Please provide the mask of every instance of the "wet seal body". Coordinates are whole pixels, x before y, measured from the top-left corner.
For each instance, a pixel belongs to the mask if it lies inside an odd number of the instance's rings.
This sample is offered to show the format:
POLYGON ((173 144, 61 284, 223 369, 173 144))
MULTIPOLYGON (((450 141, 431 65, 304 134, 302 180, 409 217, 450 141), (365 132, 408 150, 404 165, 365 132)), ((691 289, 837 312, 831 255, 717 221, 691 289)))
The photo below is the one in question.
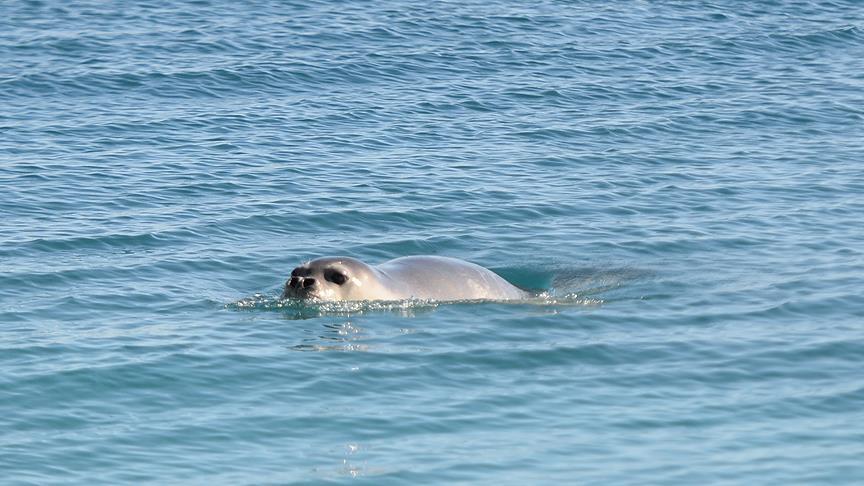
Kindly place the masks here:
POLYGON ((282 298, 313 299, 326 301, 365 300, 397 300, 414 299, 447 301, 462 300, 510 300, 527 298, 531 294, 516 287, 486 268, 463 260, 437 256, 409 256, 394 259, 376 266, 372 266, 351 257, 328 257, 316 259, 295 268, 285 287, 282 298))

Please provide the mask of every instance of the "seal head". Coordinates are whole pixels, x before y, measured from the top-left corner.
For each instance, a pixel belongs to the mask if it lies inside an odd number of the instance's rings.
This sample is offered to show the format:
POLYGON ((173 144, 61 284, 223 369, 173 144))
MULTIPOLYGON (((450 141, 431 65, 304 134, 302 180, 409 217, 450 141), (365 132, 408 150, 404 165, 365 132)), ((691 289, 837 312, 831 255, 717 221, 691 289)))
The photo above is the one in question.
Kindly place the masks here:
POLYGON ((328 257, 310 261, 295 268, 291 273, 291 277, 286 283, 282 298, 309 299, 327 301, 356 300, 363 300, 371 293, 382 293, 381 280, 375 269, 359 260, 347 257, 328 257))

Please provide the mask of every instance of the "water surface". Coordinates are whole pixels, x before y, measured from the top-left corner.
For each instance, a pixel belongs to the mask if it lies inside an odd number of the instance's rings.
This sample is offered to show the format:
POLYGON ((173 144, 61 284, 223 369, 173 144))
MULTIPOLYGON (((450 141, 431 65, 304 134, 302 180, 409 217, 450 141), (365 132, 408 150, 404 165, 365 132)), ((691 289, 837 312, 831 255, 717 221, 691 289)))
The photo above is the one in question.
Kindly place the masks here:
POLYGON ((9 483, 187 483, 267 484, 364 481, 370 484, 530 483, 695 484, 859 483, 864 477, 863 231, 864 196, 864 12, 858 2, 411 2, 76 2, 4 2, 0 14, 0 469, 9 483), (275 299, 291 269, 306 259, 336 253, 376 263, 411 254, 447 255, 485 265, 521 286, 551 290, 547 301, 518 303, 398 303, 335 307, 280 306, 275 299))

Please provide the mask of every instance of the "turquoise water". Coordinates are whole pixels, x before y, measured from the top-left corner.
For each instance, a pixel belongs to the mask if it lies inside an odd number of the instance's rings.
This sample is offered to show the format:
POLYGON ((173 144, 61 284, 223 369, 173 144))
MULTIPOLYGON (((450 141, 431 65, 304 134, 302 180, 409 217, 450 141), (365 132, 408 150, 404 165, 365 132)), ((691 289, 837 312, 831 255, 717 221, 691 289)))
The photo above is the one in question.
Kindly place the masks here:
POLYGON ((563 484, 858 483, 864 482, 864 223, 864 10, 860 2, 328 2, 6 2, 0 3, 0 466, 4 483, 151 483, 281 484, 298 482, 563 484), (276 300, 291 269, 306 259, 335 253, 377 263, 403 255, 434 254, 466 259, 491 268, 520 286, 547 290, 546 297, 525 303, 403 303, 319 306, 276 300))

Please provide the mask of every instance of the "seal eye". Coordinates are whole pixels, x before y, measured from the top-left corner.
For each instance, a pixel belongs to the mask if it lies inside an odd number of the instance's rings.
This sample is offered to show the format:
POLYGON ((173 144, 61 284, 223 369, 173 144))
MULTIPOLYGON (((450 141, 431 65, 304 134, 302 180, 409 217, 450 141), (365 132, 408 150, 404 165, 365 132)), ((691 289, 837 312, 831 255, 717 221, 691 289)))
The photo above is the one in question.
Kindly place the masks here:
POLYGON ((327 281, 334 283, 338 285, 343 285, 348 279, 347 275, 336 270, 330 269, 324 272, 324 276, 327 281))

